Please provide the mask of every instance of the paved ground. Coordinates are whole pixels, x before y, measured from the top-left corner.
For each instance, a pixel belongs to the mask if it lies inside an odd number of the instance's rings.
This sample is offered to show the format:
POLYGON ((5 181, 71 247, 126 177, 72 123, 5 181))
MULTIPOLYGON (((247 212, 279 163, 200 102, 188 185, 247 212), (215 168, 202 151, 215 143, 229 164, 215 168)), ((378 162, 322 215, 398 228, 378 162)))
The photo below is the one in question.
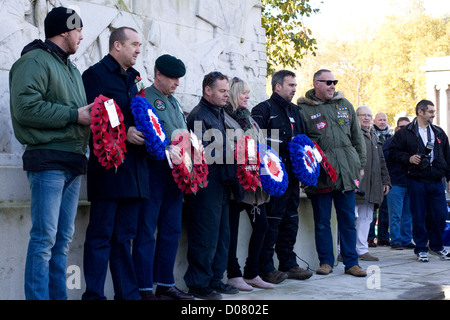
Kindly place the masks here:
POLYGON ((426 263, 416 261, 416 257, 412 250, 394 250, 389 247, 376 247, 369 250, 372 255, 379 257, 380 262, 360 261, 360 265, 368 271, 368 276, 364 278, 359 278, 344 274, 344 267, 342 263, 335 266, 332 273, 326 276, 314 274, 310 279, 304 281, 292 280, 286 280, 279 284, 273 290, 254 289, 250 292, 241 292, 235 295, 223 295, 224 300, 450 300, 450 261, 442 261, 436 256, 429 254, 430 261, 426 263))

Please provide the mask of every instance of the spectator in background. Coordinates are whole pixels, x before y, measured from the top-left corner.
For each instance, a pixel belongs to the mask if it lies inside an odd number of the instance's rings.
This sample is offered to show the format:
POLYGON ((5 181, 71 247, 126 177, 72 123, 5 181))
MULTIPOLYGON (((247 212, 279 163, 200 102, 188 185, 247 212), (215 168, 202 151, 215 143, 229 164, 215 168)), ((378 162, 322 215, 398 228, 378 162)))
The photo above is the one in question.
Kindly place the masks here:
MULTIPOLYGON (((388 246, 390 237, 389 234, 389 215, 386 195, 378 210, 374 210, 373 216, 373 220, 370 226, 369 235, 368 237, 369 247, 375 247, 378 245, 384 246, 388 246), (378 220, 377 232, 375 235, 375 226, 377 223, 378 220), (374 241, 375 237, 377 238, 377 242, 374 241)), ((383 145, 385 141, 393 136, 388 125, 387 114, 380 112, 375 115, 373 122, 373 127, 375 130, 376 135, 381 143, 383 145)))
POLYGON ((434 104, 428 100, 421 100, 416 106, 416 118, 403 129, 395 134, 390 147, 390 156, 402 163, 407 179, 407 191, 410 198, 410 203, 413 225, 413 239, 416 246, 414 250, 419 262, 429 262, 428 252, 429 248, 432 254, 438 255, 442 260, 450 260, 450 255, 443 246, 443 236, 446 224, 447 208, 445 189, 442 179, 450 180, 450 148, 448 138, 444 131, 439 127, 432 124, 436 111, 434 104))
MULTIPOLYGON (((389 213, 390 239, 390 245, 392 249, 404 249, 402 248, 412 249, 415 247, 412 241, 412 221, 409 197, 407 193, 405 172, 402 169, 401 164, 397 160, 390 156, 389 148, 390 148, 393 137, 387 139, 383 145, 383 150, 387 166, 391 180, 392 187, 387 196, 388 209, 389 213)), ((409 117, 400 117, 397 122, 396 132, 403 128, 410 123, 409 117)))
POLYGON ((365 106, 359 106, 356 111, 364 137, 366 148, 366 153, 367 161, 364 170, 365 173, 360 183, 359 189, 365 193, 357 193, 356 200, 357 223, 356 221, 357 236, 356 249, 360 260, 374 261, 378 261, 378 258, 371 255, 368 250, 368 244, 367 240, 370 224, 373 218, 373 213, 377 206, 381 204, 385 195, 387 195, 390 189, 390 180, 382 149, 382 144, 376 135, 375 130, 371 125, 372 119, 372 113, 369 107, 365 106))

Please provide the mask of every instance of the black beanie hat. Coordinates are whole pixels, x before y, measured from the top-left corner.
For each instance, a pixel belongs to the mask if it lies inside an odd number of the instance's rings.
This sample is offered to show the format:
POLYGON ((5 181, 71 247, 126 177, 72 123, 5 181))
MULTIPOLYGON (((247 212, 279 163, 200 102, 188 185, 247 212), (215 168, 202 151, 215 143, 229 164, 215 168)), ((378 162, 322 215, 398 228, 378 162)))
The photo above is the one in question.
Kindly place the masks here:
POLYGON ((184 76, 186 72, 186 69, 184 64, 181 60, 176 58, 176 57, 166 54, 161 56, 156 59, 155 64, 156 68, 163 74, 168 77, 173 78, 179 78, 184 76))
POLYGON ((52 9, 47 15, 44 21, 45 38, 50 38, 56 35, 73 30, 78 28, 82 28, 83 26, 82 20, 75 10, 68 8, 62 7, 58 7, 52 9))

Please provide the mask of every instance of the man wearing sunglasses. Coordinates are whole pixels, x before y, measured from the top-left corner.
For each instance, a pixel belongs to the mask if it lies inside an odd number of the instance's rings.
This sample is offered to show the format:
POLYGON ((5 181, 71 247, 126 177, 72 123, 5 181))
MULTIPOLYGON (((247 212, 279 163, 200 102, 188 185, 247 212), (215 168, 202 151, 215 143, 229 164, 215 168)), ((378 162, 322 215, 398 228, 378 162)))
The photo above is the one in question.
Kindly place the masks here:
POLYGON ((355 110, 351 103, 345 98, 343 92, 336 92, 335 88, 338 82, 330 70, 323 69, 316 72, 313 78, 314 88, 308 91, 305 96, 298 100, 301 114, 305 122, 305 133, 321 147, 337 174, 337 178, 334 183, 325 170, 322 170, 316 186, 310 186, 305 190, 312 203, 315 225, 315 239, 320 265, 317 274, 327 275, 332 272, 335 259, 333 249, 333 241, 330 224, 332 202, 334 202, 337 217, 340 236, 340 252, 345 268, 345 273, 362 278, 367 274, 358 264, 358 255, 356 251, 355 204, 355 192, 364 173, 363 169, 366 162, 366 147, 355 110))

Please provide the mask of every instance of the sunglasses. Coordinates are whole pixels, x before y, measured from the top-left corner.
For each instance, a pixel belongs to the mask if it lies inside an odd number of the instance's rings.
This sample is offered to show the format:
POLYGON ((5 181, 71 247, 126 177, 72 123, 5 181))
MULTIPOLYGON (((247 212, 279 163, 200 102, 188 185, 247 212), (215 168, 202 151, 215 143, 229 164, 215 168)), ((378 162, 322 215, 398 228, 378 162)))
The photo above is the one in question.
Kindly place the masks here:
POLYGON ((339 80, 317 80, 317 81, 326 83, 327 86, 331 86, 332 84, 337 85, 338 81, 339 80))

